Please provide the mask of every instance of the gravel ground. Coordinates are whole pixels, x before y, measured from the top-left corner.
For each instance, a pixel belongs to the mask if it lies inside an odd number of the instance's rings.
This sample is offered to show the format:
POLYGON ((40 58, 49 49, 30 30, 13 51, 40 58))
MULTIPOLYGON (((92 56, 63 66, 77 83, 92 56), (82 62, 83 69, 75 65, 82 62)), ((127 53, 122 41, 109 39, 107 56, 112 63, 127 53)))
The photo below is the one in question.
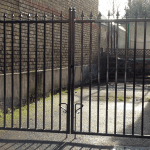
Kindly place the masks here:
MULTIPOLYGON (((77 139, 74 139, 74 135, 70 135, 66 138, 66 134, 47 133, 16 131, 0 131, 0 149, 121 149, 150 149, 150 144, 149 139, 135 138, 112 137, 108 136, 101 136, 81 135, 77 135, 77 139)), ((140 134, 141 130, 141 111, 142 105, 141 101, 142 93, 142 87, 140 83, 136 83, 136 91, 135 95, 136 99, 135 104, 135 127, 134 125, 135 134, 140 134)), ((123 132, 123 114, 124 102, 121 100, 123 96, 124 92, 124 83, 118 83, 118 87, 117 116, 116 115, 117 121, 116 132, 122 134, 123 132)), ((114 133, 114 109, 115 105, 114 101, 115 91, 115 83, 112 82, 109 86, 108 116, 108 133, 114 133)), ((127 82, 127 94, 128 100, 126 106, 126 134, 132 134, 132 104, 133 86, 131 82, 127 82)), ((106 85, 102 84, 101 87, 100 98, 99 111, 100 109, 99 122, 100 120, 99 129, 100 133, 105 133, 106 113, 106 85)), ((89 128, 89 90, 86 85, 83 90, 83 115, 82 113, 83 122, 82 131, 88 132, 89 128)), ((91 132, 97 132, 97 87, 94 83, 92 87, 91 120, 91 132)), ((150 105, 149 100, 150 96, 148 83, 145 87, 145 100, 144 107, 145 111, 144 116, 144 135, 150 135, 150 127, 149 129, 150 119, 149 115, 150 113, 149 107, 150 105)), ((54 117, 54 129, 58 129, 59 125, 58 120, 59 122, 59 95, 54 97, 54 109, 53 113, 54 117)), ((46 100, 46 129, 51 129, 51 102, 46 100)), ((42 101, 38 101, 38 123, 37 125, 39 129, 43 127, 43 105, 42 101)), ((35 111, 30 109, 30 128, 35 128, 35 111)), ((61 124, 62 130, 66 130, 66 113, 62 112, 62 119, 61 124)), ((80 103, 80 89, 77 89, 75 93, 75 103, 80 103)), ((76 130, 79 131, 80 129, 80 113, 76 115, 76 130)), ((62 102, 67 102, 67 97, 66 93, 62 93, 62 102)), ((27 127, 26 116, 22 120, 22 127, 27 127)), ((14 127, 18 127, 18 121, 16 121, 14 127)), ((7 122, 8 128, 10 126, 7 122)))

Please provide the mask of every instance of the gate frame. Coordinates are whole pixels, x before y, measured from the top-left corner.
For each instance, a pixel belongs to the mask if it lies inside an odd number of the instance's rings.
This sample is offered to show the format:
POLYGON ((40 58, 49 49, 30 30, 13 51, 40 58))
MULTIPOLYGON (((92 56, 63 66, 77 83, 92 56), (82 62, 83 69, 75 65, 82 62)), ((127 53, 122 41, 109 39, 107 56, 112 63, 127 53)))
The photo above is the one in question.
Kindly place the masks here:
MULTIPOLYGON (((75 8, 69 7, 69 20, 53 20, 53 16, 51 20, 45 20, 45 15, 43 20, 37 20, 37 15, 35 20, 29 20, 30 14, 28 14, 28 20, 22 20, 22 16, 20 14, 20 20, 13 20, 13 16, 11 21, 6 21, 6 15, 4 12, 4 21, 0 20, 0 23, 4 23, 4 127, 0 127, 0 130, 16 130, 25 131, 48 132, 63 133, 70 134, 68 133, 75 134, 95 135, 114 136, 123 137, 146 138, 150 138, 150 136, 143 136, 144 102, 144 91, 145 77, 144 79, 145 73, 145 67, 143 67, 143 87, 142 92, 143 92, 142 99, 142 109, 141 136, 134 134, 134 109, 135 87, 135 80, 136 48, 136 36, 135 36, 134 51, 134 80, 133 89, 134 87, 133 94, 133 112, 132 119, 133 117, 132 126, 132 135, 125 135, 125 122, 126 116, 125 118, 126 98, 126 93, 124 96, 124 123, 123 134, 116 134, 116 117, 115 122, 114 134, 107 134, 108 116, 108 96, 109 66, 109 29, 110 23, 115 22, 117 23, 116 57, 116 62, 115 95, 115 99, 117 95, 117 71, 118 41, 118 26, 119 22, 126 22, 126 30, 127 28, 127 22, 135 22, 136 27, 138 22, 144 22, 144 41, 143 62, 143 66, 145 65, 145 60, 146 38, 146 23, 150 21, 150 19, 123 19, 110 19, 112 20, 101 19, 101 14, 99 14, 99 18, 96 20, 92 20, 92 12, 89 20, 83 20, 83 11, 82 14, 82 20, 75 20, 75 8), (37 129, 35 126, 35 129, 29 129, 29 119, 27 122, 27 128, 21 128, 21 110, 19 115, 20 123, 19 128, 13 128, 13 118, 12 121, 12 128, 6 128, 6 103, 5 105, 6 97, 6 29, 5 24, 8 23, 12 24, 12 40, 13 38, 13 24, 18 23, 21 29, 21 24, 26 22, 28 25, 28 61, 29 59, 29 23, 35 23, 37 27, 37 23, 44 23, 44 27, 45 25, 47 23, 52 23, 53 26, 55 22, 56 23, 69 23, 68 48, 68 94, 67 115, 66 122, 67 126, 66 131, 56 130, 45 130, 45 126, 43 125, 43 129, 37 129), (98 46, 99 50, 98 59, 98 105, 99 103, 99 99, 100 73, 101 67, 100 69, 101 41, 101 23, 108 23, 107 47, 107 75, 106 80, 107 91, 106 98, 107 102, 106 113, 106 133, 99 133, 99 128, 97 129, 97 133, 91 133, 89 127, 89 132, 82 132, 82 128, 79 132, 74 131, 74 112, 75 114, 74 107, 74 72, 75 66, 74 62, 75 44, 75 23, 86 23, 90 23, 90 55, 92 52, 92 23, 97 23, 99 28, 98 33, 98 46)), ((125 57, 125 62, 127 63, 127 29, 126 32, 125 57)), ((124 85, 125 87, 124 92, 126 92, 126 76, 127 66, 126 64, 125 70, 125 80, 124 85)), ((28 62, 28 91, 29 89, 29 60, 28 62)), ((91 78, 90 79, 90 83, 89 87, 90 97, 91 97, 91 78)), ((99 118, 99 104, 97 107, 97 113, 99 118)), ((81 106, 81 114, 82 112, 82 100, 80 104, 81 106)), ((90 75, 91 77, 91 62, 90 63, 90 75)), ((116 102, 115 100, 115 115, 116 113, 116 102)), ((99 126, 99 121, 97 118, 97 126, 99 126)), ((137 34, 137 30, 135 27, 135 35, 137 34)), ((20 98, 21 96, 21 84, 20 86, 20 98)), ((37 48, 37 38, 36 40, 36 50, 37 48)), ((91 61, 91 56, 89 56, 89 61, 91 61)), ((52 72, 52 82, 53 80, 53 70, 52 72)), ((91 122, 89 120, 89 126, 91 126, 91 122)), ((45 88, 43 88, 43 92, 45 93, 45 88)), ((29 107, 28 108, 28 117, 29 115, 29 107)), ((53 83, 52 85, 52 93, 53 91, 53 83)), ((20 29, 20 36, 21 38, 21 30, 20 29)), ((21 40, 20 42, 20 49, 21 47, 21 40)), ((53 56, 53 49, 52 51, 52 58, 53 56)), ((21 67, 21 60, 20 62, 20 69, 21 67)), ((52 71, 53 69, 53 62, 52 64, 52 71)), ((44 69, 44 76, 45 74, 45 67, 44 69)), ((43 124, 45 121, 43 117, 43 124)), ((46 29, 44 28, 44 34, 46 29)), ((82 52, 83 50, 83 44, 82 46, 82 52)), ((20 80, 21 78, 21 72, 20 74, 20 80)), ((61 102, 59 106, 61 108, 61 102)), ((80 124, 82 127, 82 122, 80 124)), ((29 98, 29 94, 27 97, 29 98)), ((35 111, 37 112, 37 108, 35 111)), ((13 89, 12 94, 13 96, 13 89)), ((111 38, 112 41, 112 35, 111 38)), ((13 45, 13 39, 12 42, 13 45)), ((111 47, 112 50, 112 44, 111 47)), ((90 108, 91 110, 91 104, 90 108)), ((83 30, 83 25, 82 28, 83 30)), ((44 38, 45 40, 45 35, 44 38)), ((83 41, 83 36, 82 39, 83 41)), ((45 50, 45 45, 44 48, 45 50)), ((13 47, 12 50, 13 52, 13 47)), ((12 60, 13 62, 13 57, 12 60)), ((45 66, 45 61, 44 64, 45 66)), ((13 74, 13 69, 12 71, 13 74)), ((13 83, 13 78, 12 81, 13 83)), ((45 86, 45 81, 44 84, 45 86)), ((91 103, 91 98, 90 102, 91 103)), ((13 112, 12 115, 13 117, 13 112)), ((12 67, 13 68, 13 64, 12 67)), ((29 106, 29 102, 28 105, 29 106)))
MULTIPOLYGON (((45 65, 45 58, 46 52, 45 54, 46 46, 45 47, 46 39, 46 24, 51 22, 52 26, 52 79, 51 77, 52 83, 51 95, 52 93, 51 101, 51 105, 52 103, 53 104, 53 58, 54 35, 53 31, 55 23, 59 23, 61 27, 60 28, 60 33, 62 33, 62 23, 67 23, 68 25, 68 53, 68 75, 70 75, 71 69, 71 51, 72 47, 71 38, 72 12, 72 8, 70 8, 69 11, 69 19, 63 20, 62 19, 62 11, 61 14, 61 19, 59 20, 54 20, 54 15, 52 11, 52 20, 46 20, 46 15, 44 12, 44 20, 38 20, 38 16, 36 13, 35 20, 30 20, 30 15, 28 12, 28 19, 26 20, 22 20, 22 14, 19 15, 20 20, 14 20, 14 14, 12 14, 12 20, 6 20, 6 16, 5 12, 3 16, 4 20, 0 20, 0 24, 3 24, 4 30, 4 34, 3 32, 4 38, 4 116, 3 127, 0 127, 0 130, 9 130, 26 131, 43 132, 64 133, 69 134, 70 132, 70 99, 71 94, 70 90, 71 82, 71 76, 68 77, 68 101, 67 108, 66 113, 67 111, 66 122, 66 131, 61 131, 61 126, 59 121, 59 129, 57 130, 53 130, 53 105, 52 106, 51 111, 52 112, 51 117, 51 130, 47 129, 45 129, 45 70, 46 72, 45 65), (13 125, 14 120, 13 115, 13 108, 12 110, 11 127, 6 127, 6 24, 8 23, 12 25, 11 29, 12 37, 11 35, 12 43, 12 55, 13 53, 13 34, 14 36, 13 29, 13 25, 14 23, 19 24, 19 38, 20 58, 20 73, 19 77, 20 85, 19 83, 20 88, 19 95, 20 99, 19 114, 19 128, 14 128, 14 123, 13 125), (21 48, 22 43, 21 34, 22 34, 21 29, 23 23, 27 23, 27 55, 28 59, 27 64, 28 68, 27 75, 27 91, 29 91, 29 43, 29 38, 30 34, 29 33, 30 29, 29 25, 33 23, 35 23, 36 25, 35 36, 35 56, 36 62, 35 69, 36 67, 35 74, 35 102, 35 128, 30 129, 29 122, 29 92, 27 94, 27 128, 22 128, 21 123, 21 99, 22 95, 21 90, 21 81, 22 77, 21 72, 21 48), (43 56, 44 63, 43 67, 44 72, 43 85, 43 125, 42 129, 37 129, 37 76, 37 25, 38 24, 41 23, 44 25, 44 31, 43 29, 44 35, 44 58, 43 56)), ((13 107, 13 92, 14 94, 13 87, 13 62, 12 65, 12 109, 13 107)), ((63 103, 59 103, 59 109, 61 112, 61 104, 63 103)), ((60 42, 60 49, 62 49, 62 45, 60 42)), ((13 54, 12 57, 12 62, 14 61, 13 58, 13 54)), ((61 89, 59 91, 61 94, 61 89)), ((59 36, 62 37, 62 36, 63 35, 59 36)), ((61 70, 61 66, 60 69, 61 70)), ((60 72, 61 75, 61 71, 60 72)), ((60 81, 61 82, 61 78, 60 81)), ((61 83, 60 84, 61 87, 61 83)))
MULTIPOLYGON (((82 20, 76 20, 75 15, 76 8, 73 8, 72 17, 72 43, 71 56, 72 62, 71 66, 72 70, 70 75, 72 79, 71 84, 71 134, 75 134, 76 138, 76 134, 91 135, 113 136, 120 137, 141 138, 150 138, 150 135, 143 135, 144 119, 144 91, 145 77, 144 79, 145 73, 145 60, 146 40, 146 23, 150 21, 150 19, 144 18, 146 19, 137 19, 137 15, 135 19, 128 19, 127 16, 127 12, 126 15, 126 19, 119 19, 119 12, 117 12, 117 19, 109 19, 110 15, 109 11, 108 14, 108 19, 101 19, 101 12, 98 16, 97 20, 92 20, 92 11, 90 16, 90 20, 83 20, 83 12, 82 13, 81 18, 82 16, 82 20), (101 23, 108 23, 107 46, 107 67, 106 84, 107 88, 106 95, 106 133, 99 133, 99 129, 97 129, 97 133, 95 132, 90 132, 90 121, 89 124, 89 132, 82 132, 81 128, 80 131, 75 131, 76 129, 73 124, 77 122, 74 119, 74 115, 76 115, 76 110, 74 110, 74 66, 75 38, 75 23, 90 23, 90 37, 91 35, 90 42, 90 49, 92 49, 92 45, 91 41, 92 35, 91 34, 92 23, 97 23, 99 28, 98 31, 98 41, 99 39, 98 46, 99 50, 98 61, 98 94, 99 96, 100 76, 100 62, 101 50, 100 52, 101 46, 100 48, 101 42, 101 23), (109 30, 110 22, 112 26, 112 22, 118 23, 117 24, 117 30, 116 35, 117 33, 116 42, 116 59, 115 88, 115 97, 116 100, 117 99, 117 82, 118 84, 117 77, 117 72, 118 64, 117 66, 118 59, 117 61, 118 53, 118 38, 119 26, 119 22, 124 22, 126 23, 125 46, 125 68, 124 97, 124 105, 123 134, 117 134, 116 131, 116 117, 115 117, 115 121, 114 130, 114 134, 109 134, 107 133, 108 119, 108 92, 109 72, 109 40, 110 36, 109 34, 110 28, 109 30), (135 93, 135 74, 136 56, 137 26, 137 22, 143 22, 144 24, 144 36, 143 65, 143 77, 142 98, 142 112, 141 131, 141 135, 137 134, 139 135, 134 134, 134 113, 135 93), (135 24, 135 31, 134 52, 134 64, 133 93, 132 122, 132 134, 125 134, 125 130, 126 110, 126 97, 127 67, 127 53, 128 47, 127 36, 128 38, 127 31, 127 26, 129 22, 134 22, 135 24)), ((115 111, 115 115, 116 116, 117 110, 117 102, 115 99, 115 111)), ((89 88, 91 92, 91 82, 89 88)), ((113 51, 113 47, 111 43, 111 48, 113 51)), ((99 116, 99 107, 98 109, 98 118, 99 116)), ((97 126, 99 125, 99 121, 98 120, 97 126)), ((99 97, 98 99, 98 105, 99 103, 99 97)), ((112 40, 112 35, 111 37, 111 42, 112 40)), ((82 108, 81 106, 81 111, 82 113, 82 108)), ((82 47, 81 45, 81 49, 82 51, 82 47)), ((80 105, 82 106, 82 103, 80 105)), ((91 117, 90 115, 89 118, 91 117)))

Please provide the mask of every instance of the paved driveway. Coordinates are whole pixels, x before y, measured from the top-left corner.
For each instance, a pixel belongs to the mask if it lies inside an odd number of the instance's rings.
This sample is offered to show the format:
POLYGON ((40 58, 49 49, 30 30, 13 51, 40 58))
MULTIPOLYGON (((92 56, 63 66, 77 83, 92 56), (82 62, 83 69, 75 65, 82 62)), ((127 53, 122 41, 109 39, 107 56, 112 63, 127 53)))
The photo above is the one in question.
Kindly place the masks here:
MULTIPOLYGON (((0 149, 132 149, 130 148, 142 149, 145 147, 150 147, 149 139, 135 138, 126 138, 103 136, 99 136, 77 135, 77 139, 74 139, 74 135, 70 135, 66 138, 66 134, 46 133, 31 132, 17 131, 1 131, 0 136, 0 149)), ((124 84, 118 82, 118 90, 117 113, 117 133, 123 133, 123 112, 124 103, 122 99, 124 92, 124 84)), ((136 87, 135 116, 135 124, 134 129, 136 134, 140 134, 141 130, 141 97, 142 93, 141 88, 142 88, 141 84, 136 83, 136 87)), ((126 134, 131 134, 132 130, 132 102, 133 86, 131 82, 127 82, 127 94, 128 100, 126 106, 126 134)), ((115 85, 112 81, 109 86, 109 91, 108 114, 108 133, 114 133, 114 95, 115 85)), ((106 88, 105 84, 101 84, 100 101, 99 107, 100 111, 100 123, 99 128, 101 133, 105 133, 106 111, 106 88)), ((94 83, 92 87, 91 120, 91 131, 96 133, 97 127, 97 87, 94 83)), ((89 91, 88 86, 85 86, 83 92, 83 121, 83 131, 88 131, 89 127, 89 91)), ((146 95, 144 107, 145 109, 144 118, 144 134, 149 134, 150 136, 150 131, 149 127, 150 123, 150 119, 149 114, 150 114, 149 105, 150 107, 149 99, 150 95, 149 90, 149 86, 148 84, 144 86, 146 87, 145 94, 146 95)), ((59 113, 58 114, 59 106, 59 95, 54 96, 54 129, 58 129, 59 113)), ((51 128, 51 102, 49 99, 46 103, 46 127, 47 129, 51 128)), ((43 122, 43 105, 42 101, 38 101, 38 128, 42 128, 43 122)), ((30 112, 30 128, 34 128, 35 124, 35 111, 31 109, 30 112)), ((66 114, 62 112, 62 130, 66 130, 66 114)), ((75 103, 80 102, 80 89, 77 89, 75 93, 75 103)), ((78 132, 80 129, 80 114, 77 114, 77 121, 76 128, 78 132)), ((62 92, 62 102, 67 102, 67 94, 62 92)), ((24 117, 22 125, 24 127, 26 127, 26 117, 24 117)), ((15 122, 15 127, 18 127, 18 121, 15 122)), ((9 126, 9 123, 6 124, 9 126)))

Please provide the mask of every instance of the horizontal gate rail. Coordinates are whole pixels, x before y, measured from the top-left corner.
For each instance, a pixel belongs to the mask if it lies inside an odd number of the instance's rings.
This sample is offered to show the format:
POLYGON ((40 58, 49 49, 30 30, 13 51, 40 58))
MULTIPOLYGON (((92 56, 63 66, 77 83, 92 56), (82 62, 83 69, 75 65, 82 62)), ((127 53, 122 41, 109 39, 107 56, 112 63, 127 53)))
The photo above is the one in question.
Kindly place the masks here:
POLYGON ((0 20, 0 23, 69 23, 69 20, 8 20, 4 21, 0 20))
POLYGON ((41 129, 37 129, 23 128, 14 128, 16 127, 12 128, 9 128, 5 127, 7 128, 0 127, 0 130, 11 130, 24 131, 28 131, 41 132, 47 132, 60 133, 69 133, 65 131, 53 130, 43 129, 45 130, 41 129))
POLYGON ((73 134, 77 134, 82 135, 80 134, 85 135, 95 135, 99 136, 97 135, 102 136, 111 136, 120 137, 124 137, 137 138, 145 138, 149 139, 150 137, 150 135, 146 135, 142 136, 137 134, 131 135, 132 134, 128 134, 122 135, 124 134, 117 134, 119 133, 115 134, 103 133, 89 132, 80 132, 76 131, 76 133, 74 130, 73 134))
POLYGON ((106 19, 101 19, 99 20, 75 20, 75 23, 94 23, 92 22, 97 23, 104 23, 113 22, 117 23, 117 22, 119 23, 124 22, 128 22, 126 23, 131 22, 143 22, 147 21, 145 22, 150 22, 150 19, 108 19, 110 20, 106 19))
MULTIPOLYGON (((99 20, 95 20, 96 23, 105 22, 105 23, 112 22, 117 22, 115 23, 119 22, 117 23, 122 22, 128 22, 126 23, 131 22, 146 22, 144 21, 149 22, 150 22, 150 19, 145 18, 147 19, 140 19, 136 18, 138 19, 108 19, 110 20, 103 19, 99 20)), ((79 22, 80 22, 80 21, 79 20, 79 22)))

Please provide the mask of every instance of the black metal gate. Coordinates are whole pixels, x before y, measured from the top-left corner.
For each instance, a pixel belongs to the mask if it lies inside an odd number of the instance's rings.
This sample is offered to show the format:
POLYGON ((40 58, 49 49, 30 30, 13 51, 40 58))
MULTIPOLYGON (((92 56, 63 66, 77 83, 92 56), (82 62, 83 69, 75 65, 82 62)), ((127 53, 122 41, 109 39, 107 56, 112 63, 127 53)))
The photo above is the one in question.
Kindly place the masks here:
MULTIPOLYGON (((1 64, 1 80, 2 80, 0 93, 1 93, 0 103, 1 103, 0 130, 11 130, 30 131, 45 132, 66 133, 70 133, 69 129, 70 125, 69 121, 70 115, 70 83, 64 83, 67 85, 68 84, 68 97, 66 96, 64 102, 62 99, 62 78, 63 74, 62 67, 62 53, 63 55, 62 49, 64 45, 63 42, 63 26, 68 26, 67 31, 70 31, 69 26, 70 28, 71 19, 63 20, 62 11, 59 17, 61 19, 54 20, 54 13, 48 21, 46 14, 39 17, 43 19, 40 21, 38 14, 32 16, 28 13, 27 15, 28 19, 26 20, 21 19, 26 16, 19 15, 19 20, 14 20, 14 14, 12 14, 12 20, 7 20, 5 12, 4 15, 4 20, 0 20, 0 24, 1 36, 0 40, 1 44, 0 56, 1 64), (59 66, 56 70, 59 75, 59 83, 58 90, 54 89, 54 83, 56 80, 55 75, 55 61, 54 63, 56 57, 54 51, 55 45, 55 34, 54 30, 56 24, 59 29, 57 34, 60 36, 59 47, 59 57, 57 61, 59 61, 58 66, 59 66), (59 99, 55 100, 54 93, 59 92, 59 99), (62 116, 62 109, 65 112, 62 116)), ((69 38, 70 34, 69 32, 67 44, 71 42, 69 38)), ((70 53, 70 44, 68 44, 68 53, 70 53)), ((70 68, 70 63, 67 67, 70 68)), ((67 58, 70 59, 70 56, 67 58)), ((70 82, 70 79, 67 80, 70 82)))
POLYGON ((46 15, 44 15, 44 20, 38 20, 38 15, 36 15, 36 20, 31 20, 28 13, 28 20, 22 20, 22 15, 20 15, 20 20, 13 20, 13 15, 11 21, 7 20, 4 13, 4 21, 0 20, 0 26, 3 31, 1 34, 2 40, 1 41, 3 48, 1 49, 2 63, 3 88, 1 91, 2 99, 1 101, 3 110, 0 130, 12 130, 31 131, 65 133, 78 134, 99 135, 112 136, 149 138, 148 122, 149 88, 148 90, 149 78, 149 74, 146 70, 146 64, 149 70, 149 62, 145 63, 149 56, 149 50, 146 46, 147 25, 150 19, 118 19, 119 15, 117 12, 117 19, 109 19, 109 14, 107 19, 103 20, 100 13, 97 19, 92 20, 92 12, 90 15, 90 20, 84 20, 84 13, 81 14, 81 20, 75 18, 75 8, 69 8, 69 20, 63 20, 61 13, 61 20, 54 20, 54 14, 50 20, 46 20, 46 15), (63 24, 67 24, 68 44, 67 72, 68 76, 67 87, 67 97, 63 100, 62 86, 63 66, 63 47, 63 24), (58 91, 59 95, 59 100, 55 99, 54 94, 55 90, 54 83, 56 77, 54 65, 55 67, 55 33, 54 35, 55 24, 59 25, 59 71, 57 71, 59 83, 58 91), (143 49, 137 48, 137 38, 138 32, 137 27, 139 22, 143 24, 143 49), (22 120, 23 104, 23 93, 22 88, 25 81, 26 85, 27 103, 26 107, 27 111, 25 122, 22 120), (16 100, 14 94, 17 89, 15 85, 18 80, 19 85, 18 112, 18 121, 15 122, 14 108, 16 100), (131 22, 134 26, 133 39, 134 43, 133 48, 130 47, 129 36, 129 25, 131 22), (18 54, 18 61, 19 65, 18 74, 14 72, 15 54, 18 54), (32 73, 34 74, 34 93, 30 92, 32 73), (7 98, 9 83, 9 79, 11 83, 11 100, 7 98), (42 58, 42 71, 39 71, 38 64, 38 57, 42 58), (7 125, 9 106, 9 102, 11 106, 9 126, 7 125), (40 36, 43 43, 42 51, 39 51, 40 47, 38 40, 40 36), (23 65, 26 61, 26 78, 24 80, 23 65), (42 92, 38 96, 39 79, 41 82, 42 92), (30 100, 33 100, 34 111, 30 111, 30 100), (33 60, 35 60, 33 64, 35 69, 29 67, 32 66, 30 55, 34 55, 33 60), (24 46, 23 35, 24 30, 26 34, 26 46, 24 46), (34 27, 34 36, 30 37, 30 29, 34 27), (42 108, 42 116, 40 121, 39 119, 38 109, 40 112, 42 108), (17 36, 18 45, 15 46, 14 36, 17 36), (39 23, 41 26, 43 35, 41 36, 39 31, 39 23), (47 30, 50 29, 51 37, 47 37, 47 30), (50 87, 50 95, 46 96, 48 87, 50 87), (35 50, 33 54, 30 50, 31 46, 35 50), (61 110, 65 111, 66 115, 62 116, 61 110), (42 98, 41 103, 38 103, 38 97, 42 98), (50 56, 50 64, 47 63, 48 56, 50 56), (123 30, 119 27, 121 23, 124 26, 123 30), (124 43, 124 47, 120 47, 119 43, 124 43), (6 29, 9 23, 10 32, 6 29), (26 53, 22 53, 24 48, 26 48, 26 53), (34 119, 29 116, 33 113, 34 119), (50 101, 45 99, 50 96, 50 101), (15 35, 15 29, 19 34, 15 35), (11 60, 11 66, 7 63, 11 60), (52 43, 47 46, 48 41, 52 43), (24 61, 24 54, 27 56, 24 61), (47 82, 51 83, 47 87, 47 82), (13 26, 18 25, 17 29, 13 26), (8 32, 11 36, 8 38, 8 32), (122 35, 124 39, 120 40, 122 35), (34 38, 34 44, 31 43, 34 38), (8 42, 11 46, 8 48, 8 42), (14 51, 18 48, 18 52, 14 51), (138 98, 140 102, 137 104, 138 98), (120 34, 121 30, 124 33, 120 34), (105 37, 105 32, 108 35, 105 37), (141 109, 140 112, 136 110, 141 109), (51 50, 47 53, 48 49, 51 50), (11 68, 9 73, 9 67, 11 68))
POLYGON ((73 8, 72 16, 73 20, 72 25, 72 45, 71 56, 72 58, 71 69, 71 133, 76 134, 99 135, 111 136, 149 138, 148 121, 147 117, 149 113, 148 109, 149 105, 148 98, 146 93, 150 93, 147 87, 149 83, 149 75, 148 71, 149 57, 149 48, 147 36, 147 29, 149 26, 149 19, 137 19, 137 14, 135 15, 135 19, 127 19, 127 13, 126 15, 126 19, 119 19, 119 13, 117 13, 117 19, 109 19, 110 15, 108 12, 108 19, 101 19, 101 14, 99 14, 96 20, 92 20, 93 16, 91 12, 89 20, 84 20, 84 13, 81 14, 82 20, 75 19, 75 11, 73 8), (78 49, 80 43, 80 56, 81 61, 80 66, 80 73, 77 75, 80 76, 80 90, 77 92, 74 91, 75 83, 75 67, 76 65, 75 54, 78 49), (89 62, 86 70, 84 64, 85 57, 84 52, 86 48, 84 44, 86 36, 85 35, 85 30, 86 26, 89 26, 88 38, 89 42, 88 52, 89 62), (103 52, 104 45, 102 37, 103 37, 104 27, 107 31, 106 49, 103 52), (97 40, 95 40, 97 45, 97 52, 93 40, 95 34, 93 34, 95 25, 97 27, 96 34, 97 40), (139 41, 139 35, 141 39, 142 48, 140 50, 139 41), (134 25, 133 30, 129 31, 129 26, 134 25), (80 32, 80 42, 78 39, 79 37, 76 32, 80 32), (128 39, 133 40, 133 48, 131 48, 131 41, 128 39), (139 26, 142 26, 142 32, 139 31, 139 26), (96 57, 94 54, 93 54, 96 50, 96 57), (124 37, 121 42, 122 35, 124 37), (121 43, 125 43, 122 47, 121 43), (122 25, 123 29, 119 26, 122 25), (86 75, 86 81, 84 80, 86 75))

